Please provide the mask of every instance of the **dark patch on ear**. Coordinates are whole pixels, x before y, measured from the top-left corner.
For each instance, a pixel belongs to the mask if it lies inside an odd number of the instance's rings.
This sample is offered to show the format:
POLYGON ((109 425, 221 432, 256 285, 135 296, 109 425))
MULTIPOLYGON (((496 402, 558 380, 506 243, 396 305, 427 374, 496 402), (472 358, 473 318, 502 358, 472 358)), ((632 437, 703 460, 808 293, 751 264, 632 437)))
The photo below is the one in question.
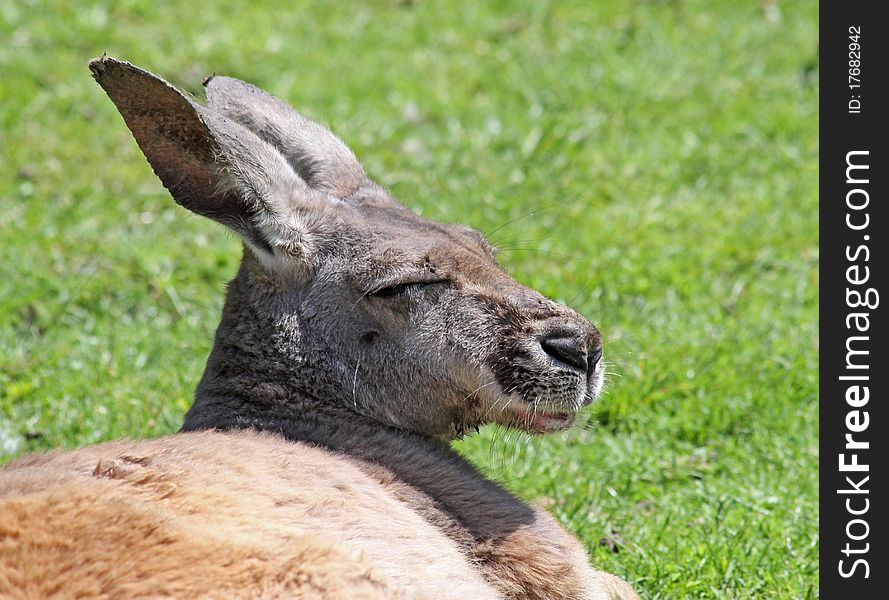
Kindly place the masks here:
POLYGON ((375 331, 369 331, 360 336, 360 341, 366 344, 372 344, 376 340, 379 335, 379 333, 375 331))

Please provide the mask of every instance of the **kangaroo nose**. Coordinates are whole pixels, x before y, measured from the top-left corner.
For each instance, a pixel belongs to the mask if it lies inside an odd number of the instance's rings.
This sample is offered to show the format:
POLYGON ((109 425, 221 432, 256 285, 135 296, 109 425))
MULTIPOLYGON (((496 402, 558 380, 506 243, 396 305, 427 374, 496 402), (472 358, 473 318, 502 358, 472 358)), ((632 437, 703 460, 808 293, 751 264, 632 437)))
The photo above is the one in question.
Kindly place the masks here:
POLYGON ((601 347, 596 347, 594 352, 588 354, 587 342, 581 337, 557 333, 547 335, 541 339, 540 344, 545 353, 556 360, 575 368, 584 373, 594 368, 601 355, 601 347))
POLYGON ((601 338, 589 349, 587 357, 588 373, 593 373, 602 357, 603 352, 601 338))

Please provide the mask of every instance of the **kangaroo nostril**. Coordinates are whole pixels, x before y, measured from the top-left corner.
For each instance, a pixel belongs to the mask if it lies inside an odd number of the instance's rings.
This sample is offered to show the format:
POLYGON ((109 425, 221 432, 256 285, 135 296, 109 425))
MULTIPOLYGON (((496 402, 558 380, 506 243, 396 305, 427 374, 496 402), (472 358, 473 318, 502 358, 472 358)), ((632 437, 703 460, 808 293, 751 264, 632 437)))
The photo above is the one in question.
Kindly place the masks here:
POLYGON ((587 358, 587 368, 588 372, 592 373, 594 371, 602 357, 603 352, 601 343, 594 346, 589 352, 587 358))
POLYGON ((576 368, 583 372, 587 372, 588 368, 588 358, 586 344, 581 340, 575 337, 555 335, 543 338, 540 343, 542 348, 546 354, 559 361, 568 365, 576 368))

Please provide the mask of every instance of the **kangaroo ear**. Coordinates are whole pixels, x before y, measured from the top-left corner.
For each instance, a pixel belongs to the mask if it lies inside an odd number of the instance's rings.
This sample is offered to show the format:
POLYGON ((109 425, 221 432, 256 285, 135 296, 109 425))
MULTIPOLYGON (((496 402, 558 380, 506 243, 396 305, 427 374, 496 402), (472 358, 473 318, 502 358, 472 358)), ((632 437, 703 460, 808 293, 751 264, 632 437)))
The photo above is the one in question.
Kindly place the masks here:
POLYGON ((91 72, 116 106, 156 174, 178 203, 196 213, 224 224, 242 236, 258 253, 273 253, 282 247, 292 254, 307 254, 310 234, 302 225, 307 221, 300 214, 328 201, 323 194, 309 188, 278 151, 243 127, 196 103, 164 80, 128 63, 105 56, 90 61, 91 72))
POLYGON ((377 187, 369 180, 354 154, 342 141, 326 128, 300 114, 284 102, 252 85, 231 77, 213 76, 204 81, 208 105, 210 109, 241 124, 281 152, 296 171, 309 185, 341 198, 346 198, 365 186, 377 187))

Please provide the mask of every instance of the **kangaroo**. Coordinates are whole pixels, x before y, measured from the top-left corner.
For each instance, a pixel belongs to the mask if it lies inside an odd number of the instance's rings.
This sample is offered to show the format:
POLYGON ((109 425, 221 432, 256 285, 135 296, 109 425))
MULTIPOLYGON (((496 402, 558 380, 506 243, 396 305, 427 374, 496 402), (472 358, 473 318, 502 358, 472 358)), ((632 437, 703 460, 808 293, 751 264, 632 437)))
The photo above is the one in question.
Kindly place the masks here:
POLYGON ((243 260, 229 287, 213 347, 181 432, 154 440, 121 440, 77 450, 25 456, 0 469, 0 595, 68 593, 108 597, 163 594, 255 597, 600 599, 638 597, 625 581, 591 567, 582 545, 544 510, 529 505, 483 475, 449 446, 451 441, 490 422, 540 435, 570 428, 579 409, 595 400, 603 383, 602 336, 586 318, 515 281, 498 265, 492 245, 472 228, 422 219, 368 177, 352 151, 330 131, 258 88, 230 77, 212 76, 205 81, 205 106, 160 78, 126 62, 103 56, 89 63, 93 76, 116 106, 155 173, 177 203, 230 229, 243 240, 243 260))

